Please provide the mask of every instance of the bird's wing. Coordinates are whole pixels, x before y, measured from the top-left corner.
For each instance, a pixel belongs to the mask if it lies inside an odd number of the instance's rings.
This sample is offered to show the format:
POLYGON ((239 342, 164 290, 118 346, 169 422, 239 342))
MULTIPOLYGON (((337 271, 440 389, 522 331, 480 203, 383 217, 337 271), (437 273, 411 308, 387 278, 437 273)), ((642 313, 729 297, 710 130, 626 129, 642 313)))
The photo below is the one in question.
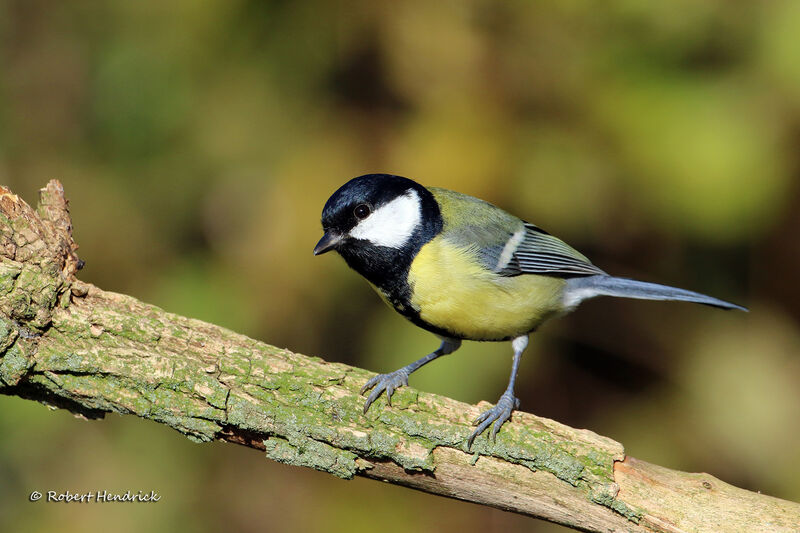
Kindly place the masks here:
POLYGON ((511 276, 528 273, 542 274, 568 277, 604 274, 602 270, 594 265, 583 255, 562 241, 543 230, 529 223, 524 223, 523 228, 511 236, 507 243, 508 248, 513 248, 513 252, 500 255, 493 269, 502 275, 511 276))
POLYGON ((460 246, 474 248, 485 267, 503 276, 514 276, 524 274, 539 274, 566 277, 606 274, 583 255, 559 239, 534 225, 525 222, 493 205, 478 199, 448 190, 431 188, 442 210, 445 221, 442 237, 460 246))

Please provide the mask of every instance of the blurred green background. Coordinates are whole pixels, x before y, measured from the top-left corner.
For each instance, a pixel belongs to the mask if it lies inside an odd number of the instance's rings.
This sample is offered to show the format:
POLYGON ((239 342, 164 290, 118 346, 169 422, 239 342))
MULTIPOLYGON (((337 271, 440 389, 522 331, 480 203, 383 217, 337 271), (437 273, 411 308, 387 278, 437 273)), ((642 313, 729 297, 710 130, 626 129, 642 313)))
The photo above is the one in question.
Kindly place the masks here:
MULTIPOLYGON (((438 343, 388 309, 337 256, 312 257, 323 201, 349 177, 369 172, 392 172, 485 198, 563 237, 608 272, 690 288, 748 305, 752 313, 726 313, 700 306, 600 299, 543 328, 524 357, 517 391, 524 409, 620 440, 630 455, 672 468, 708 472, 736 485, 800 501, 800 283, 800 187, 800 3, 790 0, 759 2, 520 1, 367 2, 204 0, 51 2, 35 0, 2 1, 0 9, 0 181, 32 203, 49 178, 62 179, 71 204, 80 256, 88 263, 80 278, 176 312, 223 325, 272 344, 384 372, 416 359, 438 343)), ((160 426, 130 417, 88 422, 13 397, 0 397, 0 516, 7 531, 84 531, 112 527, 118 532, 227 531, 563 531, 563 527, 361 479, 348 482, 267 461, 257 451, 225 444, 197 445, 160 426), (155 490, 163 497, 158 504, 33 504, 26 499, 31 490, 155 490)), ((505 385, 510 363, 509 345, 473 343, 413 376, 412 386, 471 402, 496 400, 505 385)))

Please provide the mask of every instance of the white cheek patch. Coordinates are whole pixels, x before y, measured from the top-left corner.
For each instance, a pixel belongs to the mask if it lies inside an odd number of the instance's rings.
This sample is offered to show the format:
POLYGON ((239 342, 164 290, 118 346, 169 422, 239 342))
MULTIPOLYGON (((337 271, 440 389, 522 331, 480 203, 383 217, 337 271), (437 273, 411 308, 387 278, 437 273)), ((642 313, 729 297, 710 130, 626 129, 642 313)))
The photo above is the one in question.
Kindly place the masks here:
POLYGON ((420 199, 416 191, 410 189, 407 193, 378 208, 365 219, 359 222, 349 233, 350 237, 366 240, 375 245, 393 248, 400 248, 407 243, 415 230, 421 224, 421 204, 420 199))

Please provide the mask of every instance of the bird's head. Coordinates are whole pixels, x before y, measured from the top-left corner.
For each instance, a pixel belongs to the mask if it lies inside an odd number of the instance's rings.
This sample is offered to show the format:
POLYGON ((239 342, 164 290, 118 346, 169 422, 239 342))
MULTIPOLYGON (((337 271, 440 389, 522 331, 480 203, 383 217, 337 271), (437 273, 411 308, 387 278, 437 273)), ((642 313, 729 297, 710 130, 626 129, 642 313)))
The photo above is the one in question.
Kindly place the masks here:
POLYGON ((419 240, 432 237, 441 225, 438 205, 430 192, 419 184, 407 178, 385 174, 371 174, 354 178, 338 189, 327 201, 322 212, 322 225, 325 233, 314 249, 314 254, 318 255, 334 249, 350 262, 350 257, 358 255, 394 254, 416 244, 421 246, 419 240))

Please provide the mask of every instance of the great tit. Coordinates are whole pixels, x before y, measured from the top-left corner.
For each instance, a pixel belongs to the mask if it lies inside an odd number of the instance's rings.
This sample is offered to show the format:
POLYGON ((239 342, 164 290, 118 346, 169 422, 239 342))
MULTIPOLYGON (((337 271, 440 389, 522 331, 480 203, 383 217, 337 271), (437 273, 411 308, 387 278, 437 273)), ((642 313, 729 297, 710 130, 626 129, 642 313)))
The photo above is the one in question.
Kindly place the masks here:
POLYGON ((425 187, 409 179, 390 174, 372 174, 355 177, 337 190, 326 202, 321 217, 324 234, 314 249, 315 256, 335 249, 351 268, 363 276, 389 305, 413 323, 441 338, 439 349, 395 371, 373 377, 360 389, 362 394, 371 389, 363 412, 385 391, 389 406, 394 389, 407 384, 409 375, 432 360, 457 350, 463 340, 486 341, 512 341, 513 359, 509 383, 496 405, 479 416, 466 448, 493 423, 492 439, 520 404, 513 392, 521 356, 527 346, 529 335, 547 320, 573 310, 584 300, 602 295, 653 300, 675 300, 693 302, 728 309, 747 309, 706 295, 673 287, 610 276, 561 240, 481 199, 441 188, 425 187))

